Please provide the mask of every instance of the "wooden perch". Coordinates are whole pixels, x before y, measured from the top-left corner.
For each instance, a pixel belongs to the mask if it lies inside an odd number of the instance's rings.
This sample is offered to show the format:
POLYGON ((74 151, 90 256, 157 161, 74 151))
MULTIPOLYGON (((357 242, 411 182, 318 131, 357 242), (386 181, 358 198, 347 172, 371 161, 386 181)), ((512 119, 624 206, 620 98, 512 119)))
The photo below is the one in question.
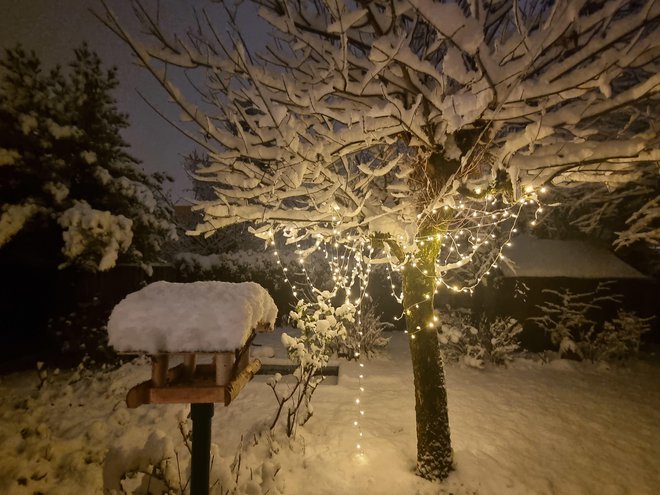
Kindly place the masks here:
POLYGON ((195 374, 192 379, 187 379, 188 369, 185 363, 177 366, 167 371, 166 386, 155 386, 151 379, 132 387, 127 394, 126 401, 128 408, 135 408, 144 404, 181 403, 224 403, 226 407, 234 400, 245 386, 261 368, 261 362, 258 358, 248 364, 225 385, 220 386, 215 383, 215 365, 197 365, 195 374))
POLYGON ((259 359, 255 359, 245 367, 241 373, 225 387, 225 399, 224 397, 225 406, 229 405, 237 396, 238 394, 260 369, 262 364, 259 359))

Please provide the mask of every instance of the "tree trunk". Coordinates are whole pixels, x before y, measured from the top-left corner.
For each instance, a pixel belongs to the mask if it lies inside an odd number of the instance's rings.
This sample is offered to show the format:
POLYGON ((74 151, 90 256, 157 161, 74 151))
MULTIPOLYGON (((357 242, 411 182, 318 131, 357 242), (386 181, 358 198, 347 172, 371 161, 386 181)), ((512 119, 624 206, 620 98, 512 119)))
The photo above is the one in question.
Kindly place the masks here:
POLYGON ((441 245, 441 240, 433 240, 420 243, 416 261, 407 264, 404 269, 403 284, 404 303, 414 377, 417 439, 417 472, 421 477, 431 480, 444 480, 451 470, 453 457, 451 445, 444 373, 433 315, 433 297, 435 289, 435 260, 441 245))

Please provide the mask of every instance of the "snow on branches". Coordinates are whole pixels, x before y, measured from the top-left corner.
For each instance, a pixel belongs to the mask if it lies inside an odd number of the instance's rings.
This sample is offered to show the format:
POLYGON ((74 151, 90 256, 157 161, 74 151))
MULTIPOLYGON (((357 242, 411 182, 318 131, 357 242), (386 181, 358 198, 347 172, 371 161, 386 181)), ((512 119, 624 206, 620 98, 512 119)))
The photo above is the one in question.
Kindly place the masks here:
POLYGON ((546 183, 594 181, 615 185, 637 177, 639 163, 658 160, 658 141, 653 124, 660 79, 656 71, 660 38, 654 35, 660 10, 658 2, 594 1, 517 2, 500 0, 440 4, 422 0, 407 2, 316 2, 305 4, 282 0, 259 0, 259 14, 272 29, 272 40, 257 58, 248 48, 231 7, 208 6, 195 27, 183 34, 164 32, 153 15, 138 1, 133 2, 148 36, 142 39, 130 34, 107 6, 102 20, 131 45, 140 63, 150 70, 184 114, 180 128, 209 152, 210 163, 197 171, 202 179, 215 182, 218 200, 204 203, 205 220, 195 233, 209 233, 232 223, 253 222, 263 227, 259 235, 286 225, 306 237, 338 231, 343 238, 380 233, 411 249, 424 223, 437 221, 431 212, 447 205, 453 213, 464 194, 490 185, 516 201, 527 186, 537 188, 546 183), (177 87, 170 76, 178 68, 188 73, 200 72, 207 86, 177 87), (218 28, 228 21, 229 37, 218 28))

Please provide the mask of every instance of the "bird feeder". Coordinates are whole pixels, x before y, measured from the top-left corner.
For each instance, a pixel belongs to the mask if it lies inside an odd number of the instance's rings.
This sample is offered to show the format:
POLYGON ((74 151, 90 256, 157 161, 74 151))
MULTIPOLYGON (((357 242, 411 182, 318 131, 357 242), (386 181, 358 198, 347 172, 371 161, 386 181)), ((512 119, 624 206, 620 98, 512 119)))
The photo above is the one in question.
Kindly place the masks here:
POLYGON ((191 495, 208 494, 211 424, 215 403, 230 404, 261 367, 259 359, 250 360, 250 345, 257 332, 272 331, 278 310, 268 292, 256 283, 248 282, 238 284, 211 281, 186 284, 157 282, 129 295, 114 308, 108 323, 109 342, 119 353, 148 354, 151 358, 151 379, 136 385, 127 392, 126 403, 130 409, 146 404, 190 403, 193 426, 192 449, 191 495), (174 367, 169 365, 179 361, 174 367))
POLYGON ((260 369, 261 363, 259 359, 250 359, 250 344, 257 332, 270 331, 269 327, 256 327, 245 346, 240 349, 230 351, 173 353, 169 352, 160 352, 151 355, 151 379, 134 386, 129 391, 126 398, 127 408, 135 408, 144 404, 189 403, 223 403, 226 407, 235 399, 240 391, 260 369), (170 367, 170 363, 180 361, 176 366, 170 367), (210 361, 210 363, 200 364, 202 360, 210 361))

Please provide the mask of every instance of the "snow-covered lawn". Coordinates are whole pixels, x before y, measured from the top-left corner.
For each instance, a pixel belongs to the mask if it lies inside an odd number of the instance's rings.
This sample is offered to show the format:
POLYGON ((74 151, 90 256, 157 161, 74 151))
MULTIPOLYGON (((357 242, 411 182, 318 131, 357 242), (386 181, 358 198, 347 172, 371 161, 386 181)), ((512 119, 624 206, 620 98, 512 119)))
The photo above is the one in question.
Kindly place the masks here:
MULTIPOLYGON (((358 364, 341 362, 338 385, 321 385, 314 398, 315 414, 302 431, 293 449, 280 440, 273 445, 280 450, 267 460, 268 442, 264 439, 255 447, 254 434, 273 414, 275 402, 262 377, 255 378, 228 409, 217 405, 213 422, 215 450, 214 475, 228 469, 243 435, 239 493, 262 494, 271 483, 263 473, 277 471, 270 494, 468 494, 657 494, 660 479, 660 363, 635 362, 624 370, 558 360, 545 364, 520 359, 507 369, 477 370, 452 366, 447 371, 450 415, 456 470, 444 484, 429 483, 411 474, 415 463, 415 432, 412 378, 405 335, 395 333, 386 353, 365 364, 363 438, 364 458, 355 456, 358 435, 355 426, 358 364)), ((151 432, 160 431, 163 435, 152 437, 152 446, 140 458, 170 445, 161 438, 170 438, 179 458, 180 470, 185 470, 187 454, 179 428, 179 419, 185 416, 186 406, 145 406, 129 411, 123 402, 127 388, 149 377, 150 367, 143 359, 109 372, 61 372, 38 390, 37 373, 21 373, 0 378, 0 494, 103 494, 104 462, 107 476, 142 450, 151 432)), ((168 468, 177 470, 174 458, 168 468)))

